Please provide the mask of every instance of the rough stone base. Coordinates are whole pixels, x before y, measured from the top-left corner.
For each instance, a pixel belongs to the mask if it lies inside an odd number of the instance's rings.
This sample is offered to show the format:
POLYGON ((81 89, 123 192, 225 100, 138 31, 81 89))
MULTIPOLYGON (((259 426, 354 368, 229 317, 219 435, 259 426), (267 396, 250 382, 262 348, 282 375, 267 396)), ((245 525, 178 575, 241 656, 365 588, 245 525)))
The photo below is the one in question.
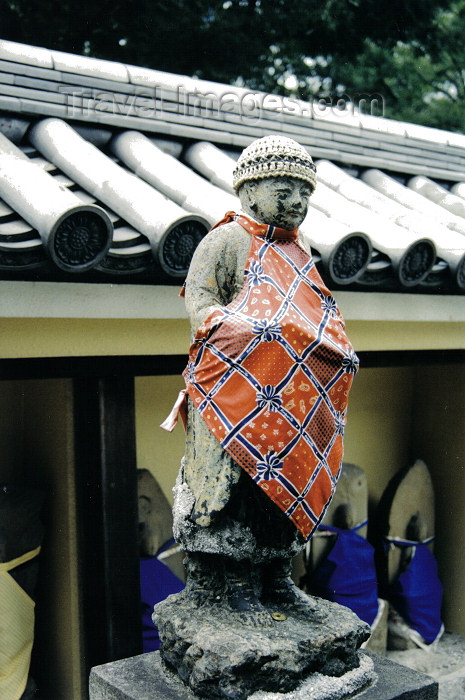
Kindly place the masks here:
MULTIPOLYGON (((165 670, 158 651, 106 664, 92 668, 89 682, 90 700, 198 700, 198 696, 185 686, 175 674, 165 670)), ((438 694, 437 683, 430 677, 390 661, 383 657, 361 653, 361 670, 364 671, 365 660, 373 661, 376 680, 366 689, 352 696, 352 700, 437 700, 438 694)), ((249 700, 315 700, 317 696, 313 694, 317 689, 312 678, 308 678, 298 689, 285 694, 256 692, 249 700)), ((344 677, 333 679, 324 676, 324 682, 335 680, 344 687, 344 695, 336 694, 337 688, 332 689, 326 684, 327 700, 336 700, 342 697, 347 697, 351 675, 357 672, 351 671, 344 677)))
MULTIPOLYGON (((255 620, 232 611, 221 603, 199 606, 183 592, 172 596, 156 606, 154 617, 162 642, 161 655, 168 667, 177 672, 180 677, 197 695, 211 699, 245 700, 256 691, 287 693, 296 689, 301 681, 316 672, 325 677, 339 677, 359 667, 358 649, 369 634, 369 627, 347 608, 319 598, 308 598, 315 609, 290 606, 278 610, 266 608, 264 620, 255 620)), ((352 694, 371 679, 359 673, 352 694)))

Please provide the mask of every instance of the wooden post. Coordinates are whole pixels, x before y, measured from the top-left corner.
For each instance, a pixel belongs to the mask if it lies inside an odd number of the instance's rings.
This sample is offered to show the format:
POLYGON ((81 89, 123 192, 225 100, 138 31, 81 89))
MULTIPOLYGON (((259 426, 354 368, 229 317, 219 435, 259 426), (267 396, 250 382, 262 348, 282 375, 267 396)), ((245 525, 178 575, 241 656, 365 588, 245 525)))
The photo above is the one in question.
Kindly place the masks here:
POLYGON ((111 376, 96 378, 78 378, 74 380, 76 473, 78 501, 77 507, 80 554, 81 587, 87 671, 95 665, 138 654, 142 651, 139 576, 136 449, 135 442, 134 377, 111 376))

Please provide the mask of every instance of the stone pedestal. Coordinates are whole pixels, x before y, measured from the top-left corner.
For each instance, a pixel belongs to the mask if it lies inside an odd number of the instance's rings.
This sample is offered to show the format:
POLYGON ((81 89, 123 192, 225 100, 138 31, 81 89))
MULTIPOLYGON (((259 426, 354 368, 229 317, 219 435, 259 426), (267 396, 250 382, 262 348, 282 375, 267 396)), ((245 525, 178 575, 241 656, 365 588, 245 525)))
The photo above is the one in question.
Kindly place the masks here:
MULTIPOLYGON (((90 693, 90 700, 198 700, 197 696, 179 680, 177 676, 165 670, 158 651, 94 667, 91 672, 89 685, 90 693)), ((434 679, 419 672, 402 666, 383 657, 365 654, 363 656, 373 661, 376 679, 371 686, 351 697, 357 700, 438 700, 438 684, 434 679)), ((250 696, 250 700, 313 700, 316 696, 312 684, 307 682, 306 686, 286 694, 257 692, 250 696)), ((328 689, 327 700, 341 696, 328 689)))
POLYGON ((302 602, 280 603, 263 603, 258 617, 249 611, 233 611, 224 598, 200 606, 196 597, 185 590, 156 605, 153 618, 162 641, 161 656, 167 667, 176 672, 193 693, 208 700, 246 700, 258 692, 287 694, 297 689, 304 678, 321 689, 313 695, 316 700, 325 700, 329 697, 327 689, 330 685, 333 699, 344 697, 343 687, 347 687, 352 695, 372 682, 371 662, 360 666, 359 646, 369 637, 369 627, 347 608, 323 599, 302 595, 302 602))

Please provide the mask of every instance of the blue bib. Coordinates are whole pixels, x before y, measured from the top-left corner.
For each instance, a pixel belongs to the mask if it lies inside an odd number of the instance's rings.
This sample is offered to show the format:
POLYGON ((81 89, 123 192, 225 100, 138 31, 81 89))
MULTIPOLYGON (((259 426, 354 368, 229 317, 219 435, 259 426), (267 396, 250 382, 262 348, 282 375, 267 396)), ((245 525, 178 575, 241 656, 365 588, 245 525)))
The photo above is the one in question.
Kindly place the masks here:
POLYGON ((169 595, 180 592, 184 587, 184 583, 176 576, 172 572, 157 556, 174 544, 174 538, 163 545, 154 557, 140 557, 140 584, 142 615, 143 653, 158 650, 160 646, 158 631, 153 622, 152 617, 154 605, 163 600, 169 595))
POLYGON ((374 550, 370 543, 355 531, 366 523, 362 523, 352 530, 323 525, 318 526, 320 530, 332 532, 337 535, 335 543, 321 564, 316 568, 311 577, 312 593, 323 598, 336 602, 349 608, 354 612, 364 621, 372 625, 378 612, 378 600, 377 583, 374 559, 374 550))
POLYGON ((407 568, 391 585, 389 591, 389 601, 394 608, 403 618, 411 628, 418 632, 427 644, 433 643, 442 631, 441 610, 443 588, 438 577, 436 560, 426 545, 427 543, 393 541, 395 545, 407 547, 415 546, 414 555, 407 568))

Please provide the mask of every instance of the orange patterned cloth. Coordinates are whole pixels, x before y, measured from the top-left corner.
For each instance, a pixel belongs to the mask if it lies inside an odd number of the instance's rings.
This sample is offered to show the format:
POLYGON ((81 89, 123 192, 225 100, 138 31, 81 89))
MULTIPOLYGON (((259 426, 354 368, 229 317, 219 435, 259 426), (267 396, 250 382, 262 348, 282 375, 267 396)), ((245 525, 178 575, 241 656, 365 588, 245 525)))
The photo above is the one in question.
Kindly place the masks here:
POLYGON ((358 359, 345 333, 343 321, 334 299, 322 281, 311 257, 297 242, 297 231, 287 231, 255 222, 247 217, 229 212, 218 225, 235 220, 253 236, 245 271, 244 287, 232 302, 209 316, 198 331, 190 350, 188 365, 184 373, 188 394, 213 434, 228 453, 290 519, 305 539, 309 538, 323 516, 334 490, 340 470, 343 452, 343 437, 349 389, 358 367, 358 359))

